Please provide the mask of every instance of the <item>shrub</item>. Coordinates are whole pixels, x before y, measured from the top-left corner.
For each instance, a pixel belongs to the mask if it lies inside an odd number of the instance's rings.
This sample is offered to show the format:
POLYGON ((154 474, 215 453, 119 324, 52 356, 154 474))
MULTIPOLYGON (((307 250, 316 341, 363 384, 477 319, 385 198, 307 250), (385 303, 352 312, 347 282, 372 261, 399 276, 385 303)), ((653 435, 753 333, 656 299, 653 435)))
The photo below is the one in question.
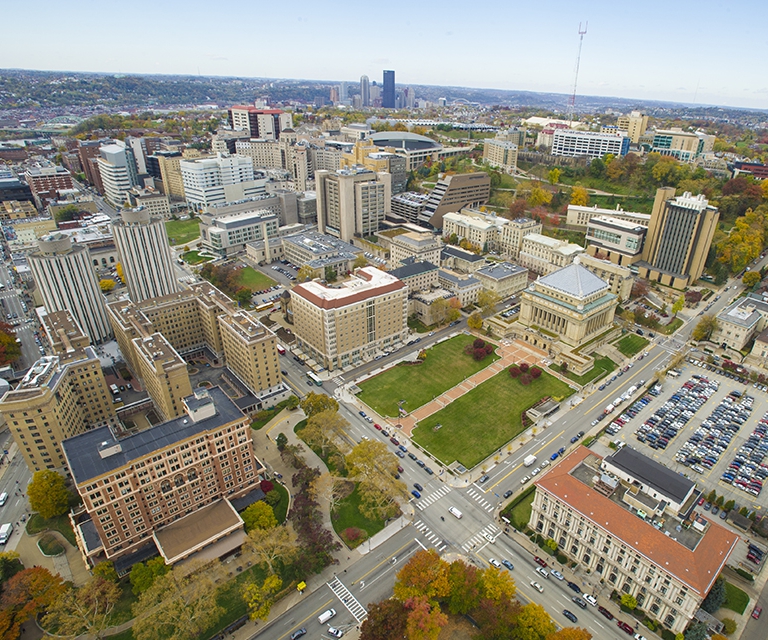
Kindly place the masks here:
POLYGON ((754 577, 752 574, 745 570, 737 567, 735 570, 737 574, 749 581, 752 582, 754 581, 754 577))
POLYGON ((564 554, 560 553, 559 552, 556 556, 557 561, 562 565, 566 565, 568 558, 564 554))
POLYGON ((350 527, 345 529, 343 534, 345 539, 351 542, 353 542, 358 539, 359 539, 363 532, 358 528, 354 527, 350 527))
POLYGON ((630 594, 625 593, 621 597, 621 602, 622 608, 626 607, 628 611, 634 610, 637 606, 637 600, 630 594))
POLYGON ((474 349, 486 348, 485 347, 486 344, 484 340, 480 338, 476 338, 473 342, 472 345, 474 349))
POLYGON ((542 372, 538 367, 532 367, 530 370, 530 375, 535 379, 539 378, 541 376, 542 372))
POLYGON ((487 355, 488 355, 492 354, 494 350, 494 346, 491 342, 485 344, 485 351, 487 355))
POLYGON ((477 361, 481 361, 486 358, 487 354, 484 348, 476 348, 473 353, 473 358, 477 361))
POLYGON ((266 495, 274 489, 274 485, 271 481, 267 480, 262 480, 260 483, 260 488, 266 495))
POLYGON ((725 618, 721 621, 724 625, 723 630, 726 635, 731 635, 736 631, 737 625, 735 620, 729 618, 725 618))
POLYGON ((523 372, 527 372, 529 369, 530 368, 528 363, 524 362, 523 362, 518 365, 521 371, 523 372))
POLYGON ((271 491, 267 493, 264 499, 264 502, 273 507, 278 504, 281 500, 281 494, 276 491, 271 491))
POLYGON ((512 378, 516 378, 520 376, 521 372, 521 371, 518 366, 513 366, 509 368, 509 372, 512 378))
POLYGON ((287 438, 285 434, 281 432, 282 433, 279 433, 276 439, 276 444, 279 451, 282 451, 287 444, 288 442, 287 438))
POLYGON ((520 383, 527 386, 531 382, 532 378, 530 374, 528 373, 523 373, 520 377, 520 383))

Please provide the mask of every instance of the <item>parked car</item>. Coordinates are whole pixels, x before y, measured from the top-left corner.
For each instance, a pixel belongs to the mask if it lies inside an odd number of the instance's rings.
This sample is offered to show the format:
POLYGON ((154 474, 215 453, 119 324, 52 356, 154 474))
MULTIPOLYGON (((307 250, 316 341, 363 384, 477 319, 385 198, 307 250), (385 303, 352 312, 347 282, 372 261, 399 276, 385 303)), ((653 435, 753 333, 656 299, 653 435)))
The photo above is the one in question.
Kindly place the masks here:
POLYGON ((633 635, 634 634, 634 630, 632 626, 627 623, 620 620, 617 621, 617 626, 628 634, 633 635))
POLYGON ((552 569, 551 571, 550 569, 550 574, 560 581, 564 581, 564 577, 563 574, 556 570, 552 569))
POLYGON ((598 606, 598 611, 605 617, 609 620, 613 620, 614 618, 613 614, 604 607, 602 606, 598 606))
POLYGON ((576 583, 569 581, 567 583, 568 587, 577 593, 581 593, 581 589, 580 588, 576 583))
POLYGON ((504 500, 505 499, 509 498, 513 493, 513 490, 509 489, 511 490, 507 490, 503 495, 504 500))
POLYGON ((543 568, 547 568, 548 566, 547 562, 538 556, 534 556, 534 560, 536 564, 537 564, 543 568))

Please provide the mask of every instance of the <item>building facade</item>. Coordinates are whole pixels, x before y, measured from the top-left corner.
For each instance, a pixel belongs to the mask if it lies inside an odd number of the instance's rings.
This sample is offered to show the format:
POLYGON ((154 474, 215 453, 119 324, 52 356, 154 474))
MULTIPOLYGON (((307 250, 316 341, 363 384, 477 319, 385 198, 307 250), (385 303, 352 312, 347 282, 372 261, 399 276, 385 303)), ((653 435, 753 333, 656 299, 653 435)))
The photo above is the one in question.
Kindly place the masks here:
POLYGON ((501 227, 499 239, 499 250, 502 255, 507 256, 513 260, 518 260, 524 237, 530 234, 541 234, 543 227, 542 223, 528 218, 516 218, 501 227))
POLYGON ((38 205, 43 209, 50 201, 59 199, 59 192, 73 189, 72 177, 69 171, 63 167, 59 166, 52 166, 48 167, 33 167, 28 169, 25 173, 25 178, 33 194, 38 205))
POLYGON ((586 228, 590 220, 597 216, 609 217, 647 227, 650 222, 651 215, 632 212, 626 212, 617 205, 616 210, 612 209, 598 208, 596 205, 591 207, 569 204, 567 208, 566 220, 566 224, 573 227, 586 228))
POLYGON ((402 266, 406 260, 430 262, 435 265, 439 264, 440 253, 443 245, 435 235, 430 233, 407 232, 391 237, 390 242, 390 264, 395 267, 402 266))
POLYGON ((570 129, 556 129, 553 133, 551 154, 555 156, 568 157, 579 157, 602 158, 608 154, 620 157, 628 154, 630 138, 618 134, 587 131, 581 131, 570 129))
POLYGON ((396 108, 395 95, 395 70, 383 70, 382 106, 384 108, 396 108))
POLYGON ((682 162, 692 162, 701 155, 713 151, 715 136, 704 133, 700 131, 694 132, 685 132, 679 128, 674 128, 667 130, 654 130, 651 145, 651 151, 674 157, 682 162))
POLYGON ((505 140, 488 138, 484 141, 483 156, 483 161, 493 167, 498 168, 508 173, 517 172, 518 144, 505 140))
POLYGON ((524 236, 518 258, 519 264, 533 272, 542 275, 550 274, 572 263, 575 257, 583 253, 584 249, 578 245, 554 238, 536 233, 531 233, 524 236))
POLYGON ((104 194, 107 200, 115 206, 120 208, 127 199, 127 194, 130 189, 138 185, 138 174, 132 151, 126 147, 124 143, 118 141, 99 148, 99 157, 97 158, 98 170, 104 194))
POLYGON ((251 138, 258 138, 268 140, 278 140, 282 131, 293 128, 292 115, 277 109, 261 109, 246 105, 236 105, 228 110, 228 119, 230 127, 236 131, 246 131, 251 138))
POLYGON ((429 225, 437 229, 443 229, 443 218, 446 213, 459 211, 465 207, 477 207, 488 202, 490 195, 490 176, 484 172, 460 174, 450 175, 440 179, 430 194, 424 210, 418 222, 429 225))
POLYGON ((417 223, 425 208, 430 195, 414 192, 405 192, 393 196, 391 200, 391 218, 397 221, 403 221, 413 223, 417 223))
POLYGON ((480 283, 483 289, 497 293, 503 299, 507 298, 524 289, 528 286, 528 270, 518 265, 506 262, 501 263, 491 263, 474 272, 474 276, 480 283))
POLYGON ((587 226, 586 238, 587 244, 587 253, 592 256, 598 255, 618 265, 624 265, 628 266, 641 259, 646 235, 649 228, 645 226, 606 216, 596 216, 591 218, 587 226))
POLYGON ((625 131, 633 144, 638 144, 641 136, 645 133, 648 127, 648 115, 638 111, 633 111, 628 115, 619 116, 617 122, 618 129, 625 131))
POLYGON ((616 295, 620 302, 629 299, 635 278, 629 268, 623 267, 610 261, 598 258, 588 253, 579 255, 576 259, 579 263, 599 278, 608 284, 610 292, 616 295))
POLYGON ((184 192, 188 205, 197 211, 205 211, 210 206, 238 201, 267 193, 265 187, 267 180, 263 175, 254 173, 253 160, 248 157, 219 154, 213 158, 182 159, 180 163, 184 192))
POLYGON ((127 199, 128 205, 132 208, 141 208, 145 210, 152 216, 157 216, 165 218, 169 218, 171 213, 169 197, 152 189, 146 189, 135 187, 127 191, 127 199))

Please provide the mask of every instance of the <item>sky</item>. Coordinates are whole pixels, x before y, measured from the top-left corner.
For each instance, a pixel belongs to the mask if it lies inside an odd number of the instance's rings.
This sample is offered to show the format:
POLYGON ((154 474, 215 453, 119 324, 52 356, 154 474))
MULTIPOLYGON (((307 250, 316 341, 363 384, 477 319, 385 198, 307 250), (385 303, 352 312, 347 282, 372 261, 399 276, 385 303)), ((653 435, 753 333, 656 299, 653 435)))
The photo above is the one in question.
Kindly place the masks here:
POLYGON ((582 46, 577 94, 768 109, 768 75, 764 66, 768 56, 764 0, 647 0, 643 2, 620 0, 551 0, 544 4, 514 0, 420 2, 397 0, 373 3, 242 0, 214 3, 209 0, 133 0, 126 2, 83 0, 73 3, 44 0, 38 3, 10 2, 3 8, 4 35, 0 41, 0 67, 11 68, 119 73, 188 74, 357 81, 362 74, 380 82, 382 69, 395 69, 397 84, 444 85, 564 93, 572 93, 579 45, 579 24, 587 29, 582 46))

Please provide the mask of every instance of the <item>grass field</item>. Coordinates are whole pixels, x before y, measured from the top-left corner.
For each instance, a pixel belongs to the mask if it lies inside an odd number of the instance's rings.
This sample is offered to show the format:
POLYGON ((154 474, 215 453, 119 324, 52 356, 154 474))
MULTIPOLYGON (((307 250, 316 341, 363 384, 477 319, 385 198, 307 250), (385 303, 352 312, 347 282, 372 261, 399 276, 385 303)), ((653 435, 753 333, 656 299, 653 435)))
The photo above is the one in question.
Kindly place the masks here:
POLYGON ((257 291, 265 289, 275 285, 276 282, 261 272, 256 270, 251 267, 246 267, 240 270, 238 281, 239 284, 252 290, 253 291, 257 291))
POLYGON ((670 335, 673 333, 683 325, 683 322, 681 318, 677 317, 672 320, 668 325, 664 326, 659 326, 658 331, 666 335, 670 335))
MULTIPOLYGON (((602 377, 616 368, 616 364, 608 357, 595 357, 594 365, 592 369, 583 375, 577 375, 570 371, 565 374, 571 380, 582 386, 602 377)), ((561 371, 559 365, 552 364, 550 368, 559 372, 561 371)))
POLYGON ((274 484, 273 491, 280 493, 281 498, 280 502, 273 506, 273 511, 278 523, 281 524, 286 520, 289 504, 289 493, 286 487, 276 481, 272 483, 274 484))
POLYGON ((532 485, 515 499, 503 510, 501 515, 506 516, 510 521, 513 527, 518 530, 524 530, 529 521, 532 510, 532 503, 535 496, 535 487, 532 485))
POLYGON ((648 345, 649 341, 643 337, 636 334, 627 334, 615 343, 616 348, 624 355, 627 357, 631 357, 643 350, 648 345))
POLYGON ((33 535, 50 530, 55 530, 62 534, 65 538, 73 547, 76 546, 76 540, 67 514, 47 520, 38 514, 34 514, 30 518, 26 526, 26 530, 28 534, 33 535))
POLYGON ((530 407, 544 396, 562 399, 572 394, 573 390, 563 382, 545 372, 526 387, 517 379, 512 379, 506 370, 501 372, 421 422, 413 433, 413 440, 447 465, 457 460, 470 469, 521 433, 523 429, 521 417, 522 411, 530 407), (437 430, 433 429, 438 424, 443 425, 437 430))
POLYGON ((190 265, 194 265, 210 261, 210 260, 214 259, 208 256, 201 256, 198 251, 190 251, 183 254, 182 259, 190 265))
POLYGON ((464 347, 476 338, 473 336, 462 334, 434 346, 427 350, 427 359, 420 365, 405 365, 394 367, 360 384, 362 391, 357 397, 381 415, 397 417, 398 413, 398 403, 401 399, 406 401, 403 406, 407 411, 413 411, 478 371, 488 366, 499 358, 493 353, 480 362, 463 353, 464 347))
POLYGON ((747 593, 734 585, 726 581, 725 586, 726 598, 722 606, 725 608, 732 610, 740 614, 743 614, 749 603, 749 597, 747 593))
POLYGON ((191 218, 187 220, 170 220, 166 221, 166 231, 169 239, 169 243, 173 246, 178 245, 184 245, 195 239, 200 237, 199 226, 199 221, 195 218, 191 218))
POLYGON ((357 485, 352 493, 346 498, 340 502, 337 508, 332 515, 332 522, 334 529, 340 537, 345 540, 350 548, 354 548, 383 529, 385 524, 383 520, 371 520, 367 518, 359 510, 361 499, 357 485), (356 540, 348 542, 342 534, 347 528, 358 528, 363 534, 356 540))

